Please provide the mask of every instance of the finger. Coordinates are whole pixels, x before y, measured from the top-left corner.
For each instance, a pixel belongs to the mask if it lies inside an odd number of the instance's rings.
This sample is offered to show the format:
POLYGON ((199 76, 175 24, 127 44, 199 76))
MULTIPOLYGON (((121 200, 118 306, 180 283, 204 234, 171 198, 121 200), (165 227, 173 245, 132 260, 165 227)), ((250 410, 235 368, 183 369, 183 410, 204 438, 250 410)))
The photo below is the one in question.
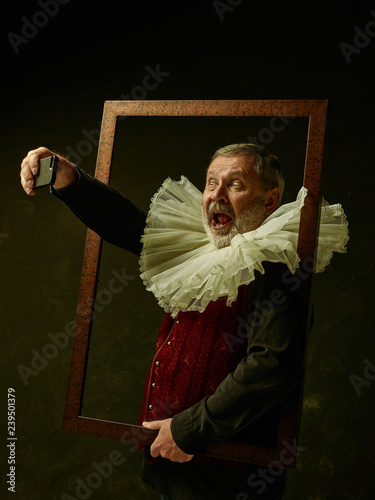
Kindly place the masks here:
POLYGON ((20 174, 21 180, 21 184, 26 193, 30 195, 35 194, 34 185, 34 179, 30 166, 28 158, 26 157, 23 161, 21 165, 21 170, 20 174))
POLYGON ((161 456, 161 443, 158 435, 154 441, 151 445, 150 449, 150 453, 153 458, 158 458, 156 457, 161 456))
MULTIPOLYGON (((159 433, 156 438, 152 444, 150 448, 150 453, 153 458, 157 458, 160 454, 160 453, 159 433)), ((142 424, 146 429, 160 430, 162 422, 163 421, 153 421, 147 422, 147 421, 142 424)))
POLYGON ((28 161, 30 170, 33 175, 37 175, 39 171, 39 160, 53 155, 51 151, 44 147, 40 147, 38 148, 30 151, 27 156, 28 161))
POLYGON ((160 456, 159 447, 154 444, 156 443, 151 444, 150 453, 153 458, 158 458, 156 457, 160 456))
POLYGON ((157 430, 161 428, 162 424, 163 421, 156 420, 156 421, 145 422, 144 421, 142 425, 147 428, 149 429, 153 429, 157 430))

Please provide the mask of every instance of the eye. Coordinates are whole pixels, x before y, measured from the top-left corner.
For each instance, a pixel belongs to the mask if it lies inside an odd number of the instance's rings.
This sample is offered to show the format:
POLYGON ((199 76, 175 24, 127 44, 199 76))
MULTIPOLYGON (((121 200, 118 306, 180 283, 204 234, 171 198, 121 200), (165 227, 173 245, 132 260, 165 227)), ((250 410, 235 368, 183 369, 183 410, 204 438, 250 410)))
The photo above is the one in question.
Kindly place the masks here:
POLYGON ((231 185, 232 187, 237 188, 241 187, 241 182, 239 181, 233 181, 231 185))

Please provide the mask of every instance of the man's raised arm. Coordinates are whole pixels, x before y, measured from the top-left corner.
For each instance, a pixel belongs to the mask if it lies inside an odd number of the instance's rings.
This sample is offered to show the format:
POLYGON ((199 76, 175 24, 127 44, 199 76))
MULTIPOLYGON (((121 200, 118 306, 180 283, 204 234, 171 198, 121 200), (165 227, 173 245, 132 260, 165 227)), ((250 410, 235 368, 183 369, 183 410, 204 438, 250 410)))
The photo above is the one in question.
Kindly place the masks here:
MULTIPOLYGON (((55 155, 59 157, 55 181, 51 189, 52 194, 66 204, 81 221, 108 242, 139 255, 142 248, 141 239, 146 222, 146 213, 133 204, 128 198, 109 186, 92 177, 60 155, 55 155)), ((34 176, 39 172, 39 160, 56 154, 43 146, 29 152, 22 162, 20 175, 22 187, 29 196, 35 195, 37 191, 34 184, 34 176)))

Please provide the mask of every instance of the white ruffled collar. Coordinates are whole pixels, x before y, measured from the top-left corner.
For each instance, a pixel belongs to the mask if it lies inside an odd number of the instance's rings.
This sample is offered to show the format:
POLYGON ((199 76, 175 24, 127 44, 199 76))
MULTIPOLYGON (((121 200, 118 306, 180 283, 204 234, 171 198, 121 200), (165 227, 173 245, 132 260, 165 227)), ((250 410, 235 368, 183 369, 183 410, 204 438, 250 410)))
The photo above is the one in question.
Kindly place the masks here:
MULTIPOLYGON (((254 278, 254 271, 265 272, 262 263, 266 261, 284 263, 293 274, 300 260, 297 254, 297 246, 300 214, 307 192, 306 188, 301 188, 295 202, 283 205, 270 215, 257 230, 235 236, 228 247, 218 249, 209 241, 203 225, 202 216, 202 193, 184 176, 177 182, 168 178, 152 199, 148 215, 146 228, 142 238, 143 248, 140 259, 141 277, 148 291, 152 291, 161 306, 174 317, 181 311, 203 311, 209 302, 225 296, 229 305, 236 300, 238 287, 250 283, 254 278)), ((321 216, 316 267, 316 272, 322 272, 329 263, 334 251, 344 253, 349 236, 346 218, 341 205, 329 205, 324 201, 321 216)))

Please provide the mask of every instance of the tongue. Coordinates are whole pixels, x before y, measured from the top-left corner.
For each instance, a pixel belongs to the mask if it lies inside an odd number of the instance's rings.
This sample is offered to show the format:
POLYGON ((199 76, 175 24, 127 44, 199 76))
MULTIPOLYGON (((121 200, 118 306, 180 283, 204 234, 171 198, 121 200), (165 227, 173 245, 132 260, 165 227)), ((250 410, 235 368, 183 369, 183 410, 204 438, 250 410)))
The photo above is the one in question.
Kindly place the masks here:
POLYGON ((226 214, 220 213, 221 214, 217 214, 217 219, 221 225, 225 225, 227 223, 231 221, 231 217, 230 216, 226 214))

